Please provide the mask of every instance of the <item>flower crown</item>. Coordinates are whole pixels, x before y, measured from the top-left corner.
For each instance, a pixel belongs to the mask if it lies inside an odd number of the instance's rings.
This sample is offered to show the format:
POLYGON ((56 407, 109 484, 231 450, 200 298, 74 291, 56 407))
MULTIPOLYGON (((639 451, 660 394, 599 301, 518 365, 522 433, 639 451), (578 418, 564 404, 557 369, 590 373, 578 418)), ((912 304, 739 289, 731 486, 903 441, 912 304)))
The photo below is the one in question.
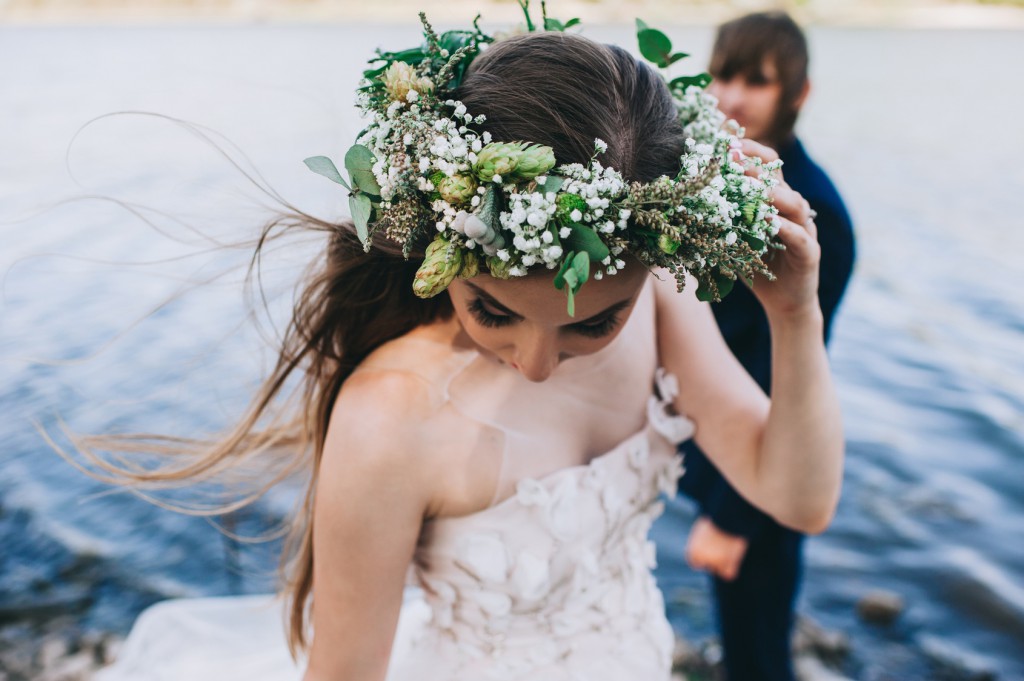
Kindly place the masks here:
MULTIPOLYGON (((756 273, 771 277, 762 259, 778 229, 769 217, 777 212, 767 194, 774 180, 751 178, 731 156, 742 131, 716 109, 716 100, 703 90, 711 79, 706 73, 667 80, 686 140, 676 177, 663 176, 646 183, 626 181, 619 172, 600 163, 608 144, 597 138, 589 164, 557 164, 552 148, 523 141, 496 141, 479 129, 485 120, 451 97, 473 59, 496 39, 480 31, 477 16, 472 29, 437 34, 421 12, 425 45, 398 52, 377 52, 358 90, 357 105, 370 122, 344 157, 348 183, 328 157, 306 158, 308 168, 348 188, 351 213, 359 237, 368 251, 372 233, 382 231, 409 255, 414 242, 430 241, 413 283, 414 294, 426 299, 444 291, 456 277, 471 278, 485 268, 496 279, 524 276, 530 268, 542 266, 555 272, 554 285, 568 294, 568 314, 574 315, 574 297, 586 281, 614 274, 626 264, 620 256, 627 251, 649 267, 664 267, 673 273, 682 291, 687 272, 697 280, 700 300, 718 300, 729 292, 738 276, 750 282, 756 273)), ((687 55, 673 52, 668 37, 637 19, 638 37, 642 56, 663 69, 687 55)), ((545 15, 542 29, 562 31, 579 23, 577 18, 564 23, 545 15)), ((530 17, 528 0, 520 0, 529 32, 537 29, 530 17)))

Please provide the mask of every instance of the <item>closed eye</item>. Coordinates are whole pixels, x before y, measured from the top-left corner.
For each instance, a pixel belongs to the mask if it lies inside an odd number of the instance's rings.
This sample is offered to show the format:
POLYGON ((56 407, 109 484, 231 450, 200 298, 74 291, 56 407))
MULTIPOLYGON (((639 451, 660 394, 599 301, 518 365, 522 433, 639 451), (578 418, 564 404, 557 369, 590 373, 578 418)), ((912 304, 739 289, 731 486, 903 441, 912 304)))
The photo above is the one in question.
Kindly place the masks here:
POLYGON ((468 305, 468 309, 478 323, 487 328, 494 328, 507 326, 519 320, 518 316, 490 310, 485 304, 480 297, 473 299, 468 305))

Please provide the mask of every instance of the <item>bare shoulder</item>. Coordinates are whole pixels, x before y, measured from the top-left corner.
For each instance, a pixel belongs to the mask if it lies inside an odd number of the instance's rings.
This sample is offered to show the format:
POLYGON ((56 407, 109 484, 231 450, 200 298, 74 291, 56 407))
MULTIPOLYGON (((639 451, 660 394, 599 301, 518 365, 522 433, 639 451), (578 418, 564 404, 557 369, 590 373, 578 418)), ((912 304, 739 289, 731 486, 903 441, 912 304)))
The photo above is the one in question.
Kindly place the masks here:
POLYGON ((321 461, 321 482, 340 491, 348 486, 343 480, 360 480, 366 488, 379 488, 380 484, 407 486, 407 492, 427 503, 436 492, 425 483, 435 476, 420 475, 428 465, 420 450, 421 435, 436 410, 430 386, 420 378, 407 372, 392 370, 356 372, 345 382, 332 409, 321 461))

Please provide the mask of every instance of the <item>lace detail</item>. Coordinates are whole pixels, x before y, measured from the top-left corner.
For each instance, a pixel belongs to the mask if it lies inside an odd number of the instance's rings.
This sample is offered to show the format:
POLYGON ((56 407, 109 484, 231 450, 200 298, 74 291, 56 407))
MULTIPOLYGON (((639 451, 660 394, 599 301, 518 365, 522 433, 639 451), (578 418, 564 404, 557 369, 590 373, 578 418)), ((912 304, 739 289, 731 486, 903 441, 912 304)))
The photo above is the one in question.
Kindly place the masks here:
POLYGON ((465 517, 432 520, 427 543, 415 574, 432 614, 408 659, 388 678, 405 680, 413 668, 442 660, 446 670, 435 678, 508 680, 549 678, 624 679, 668 679, 673 638, 664 616, 664 603, 650 570, 655 566, 655 545, 647 538, 650 526, 663 510, 660 493, 673 493, 683 467, 674 445, 694 431, 691 421, 668 413, 674 392, 671 375, 658 372, 658 392, 648 403, 649 424, 612 450, 588 462, 538 478, 525 477, 516 482, 514 495, 485 510, 465 517))

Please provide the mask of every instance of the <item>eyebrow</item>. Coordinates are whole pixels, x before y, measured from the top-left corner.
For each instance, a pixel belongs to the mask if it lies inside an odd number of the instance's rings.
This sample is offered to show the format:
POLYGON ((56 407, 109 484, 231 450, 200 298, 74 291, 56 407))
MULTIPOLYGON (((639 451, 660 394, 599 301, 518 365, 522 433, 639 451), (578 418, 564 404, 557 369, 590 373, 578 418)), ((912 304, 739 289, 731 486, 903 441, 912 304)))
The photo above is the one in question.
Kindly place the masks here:
MULTIPOLYGON (((487 292, 470 282, 465 283, 470 288, 481 298, 500 312, 523 319, 522 315, 502 304, 487 292)), ((598 320, 616 313, 620 311, 630 304, 633 298, 630 297, 613 304, 601 311, 585 319, 575 322, 570 325, 579 325, 598 320)))

